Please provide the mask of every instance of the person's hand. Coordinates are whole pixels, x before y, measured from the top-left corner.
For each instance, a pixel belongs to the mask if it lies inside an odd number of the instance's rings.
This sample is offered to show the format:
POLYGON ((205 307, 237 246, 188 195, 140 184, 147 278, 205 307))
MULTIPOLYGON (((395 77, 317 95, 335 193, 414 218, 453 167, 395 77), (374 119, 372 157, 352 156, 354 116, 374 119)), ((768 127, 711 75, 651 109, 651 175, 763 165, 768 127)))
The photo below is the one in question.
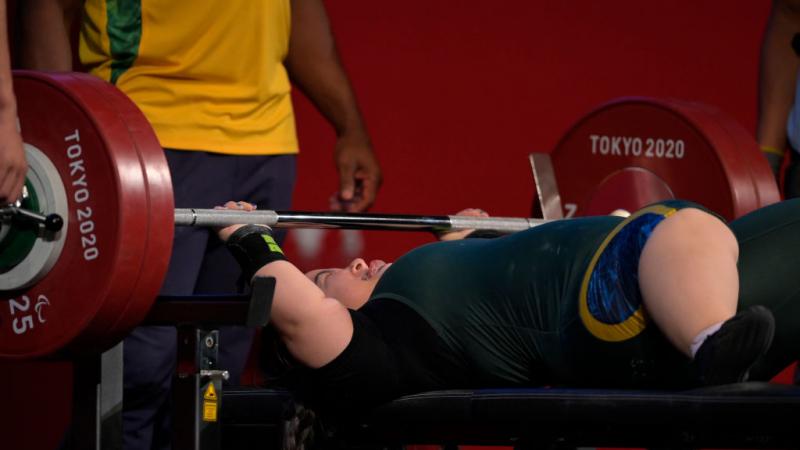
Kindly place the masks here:
MULTIPOLYGON (((241 201, 236 202, 232 201, 227 201, 224 206, 218 206, 213 209, 227 209, 248 211, 252 211, 256 209, 256 205, 241 201)), ((227 242, 228 238, 238 229, 244 225, 243 223, 220 228, 214 228, 219 238, 223 242, 227 242)))
POLYGON ((12 118, 0 119, 0 205, 6 205, 17 201, 21 196, 27 170, 27 165, 21 137, 16 127, 16 117, 12 118))
POLYGON ((330 208, 335 211, 352 212, 363 212, 370 208, 374 202, 379 188, 382 182, 382 176, 380 167, 367 137, 355 138, 343 136, 336 141, 335 160, 339 175, 340 182, 339 191, 330 198, 330 208))
MULTIPOLYGON (((449 241, 463 239, 475 230, 471 229, 466 230, 450 231, 438 234, 438 239, 442 241, 449 241)), ((473 208, 469 208, 458 212, 454 215, 461 216, 484 217, 489 217, 489 214, 481 209, 473 208)))

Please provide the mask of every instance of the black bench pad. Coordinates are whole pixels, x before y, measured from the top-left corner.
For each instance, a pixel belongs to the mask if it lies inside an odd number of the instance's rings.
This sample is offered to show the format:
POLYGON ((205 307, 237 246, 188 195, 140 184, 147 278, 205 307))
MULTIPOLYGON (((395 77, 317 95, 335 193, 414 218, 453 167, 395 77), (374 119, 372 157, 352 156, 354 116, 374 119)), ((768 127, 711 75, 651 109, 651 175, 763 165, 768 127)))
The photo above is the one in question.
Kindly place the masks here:
MULTIPOLYGON (((719 448, 800 448, 800 437, 796 425, 800 419, 800 387, 750 382, 688 391, 668 391, 544 388, 457 390, 428 392, 403 397, 356 417, 322 417, 326 432, 340 445, 351 446, 402 444, 479 444, 512 445, 519 447, 568 446, 660 447, 671 446, 719 448)), ((293 404, 293 397, 287 391, 272 389, 238 388, 224 391, 221 412, 224 441, 234 434, 243 437, 246 430, 260 436, 261 446, 266 437, 263 433, 280 433, 279 423, 293 404)))

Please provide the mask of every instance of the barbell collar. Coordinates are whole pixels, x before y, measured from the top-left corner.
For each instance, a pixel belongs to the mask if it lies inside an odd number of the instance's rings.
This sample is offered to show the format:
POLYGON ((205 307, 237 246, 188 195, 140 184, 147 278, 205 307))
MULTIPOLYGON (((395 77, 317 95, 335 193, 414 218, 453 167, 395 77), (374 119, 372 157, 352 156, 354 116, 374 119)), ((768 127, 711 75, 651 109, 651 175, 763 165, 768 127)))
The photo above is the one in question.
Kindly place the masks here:
POLYGON ((48 231, 54 233, 60 231, 64 224, 64 220, 59 214, 53 213, 45 215, 37 212, 18 207, 13 204, 0 209, 0 221, 6 223, 15 221, 31 223, 41 225, 48 231))
POLYGON ((274 211, 267 210, 246 212, 235 210, 213 209, 180 209, 175 209, 175 226, 222 227, 237 224, 262 224, 277 228, 330 228, 411 231, 425 231, 438 232, 470 229, 495 231, 509 233, 520 231, 549 222, 542 219, 502 217, 445 216, 402 215, 396 214, 363 214, 324 212, 274 211))

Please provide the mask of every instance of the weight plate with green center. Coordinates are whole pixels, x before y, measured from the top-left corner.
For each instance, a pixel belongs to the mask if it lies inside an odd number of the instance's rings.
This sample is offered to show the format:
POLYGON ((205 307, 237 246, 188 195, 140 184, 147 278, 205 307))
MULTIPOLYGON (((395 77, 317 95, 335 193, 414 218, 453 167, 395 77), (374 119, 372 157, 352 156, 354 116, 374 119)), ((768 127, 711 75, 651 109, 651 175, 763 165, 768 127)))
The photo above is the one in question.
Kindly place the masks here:
MULTIPOLYGON (((0 273, 5 273, 15 267, 29 255, 36 241, 38 234, 38 224, 16 221, 0 224, 4 228, 8 227, 0 243, 0 273)), ((40 206, 37 194, 29 180, 26 180, 25 186, 28 194, 21 202, 21 208, 36 212, 40 212, 40 206)))

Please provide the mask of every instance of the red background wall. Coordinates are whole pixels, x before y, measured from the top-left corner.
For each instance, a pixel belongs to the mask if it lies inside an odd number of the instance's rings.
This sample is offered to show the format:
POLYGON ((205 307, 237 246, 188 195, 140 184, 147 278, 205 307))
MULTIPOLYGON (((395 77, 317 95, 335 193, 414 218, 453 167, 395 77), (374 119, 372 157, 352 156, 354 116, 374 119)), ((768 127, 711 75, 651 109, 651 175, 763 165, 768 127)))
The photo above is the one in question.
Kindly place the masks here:
MULTIPOLYGON (((385 173, 385 183, 373 210, 382 212, 453 213, 465 207, 479 206, 495 215, 527 216, 534 190, 526 154, 551 149, 565 130, 588 110, 614 97, 636 95, 683 98, 714 104, 750 128, 754 130, 760 38, 768 11, 768 2, 645 2, 626 0, 612 2, 511 0, 502 2, 410 0, 390 3, 359 1, 327 3, 345 64, 352 78, 385 173)), ((297 105, 301 145, 299 184, 295 203, 297 208, 321 209, 336 186, 330 151, 334 137, 306 101, 298 96, 297 105)), ((410 242, 426 242, 427 236, 400 237, 395 233, 367 234, 367 256, 392 257, 402 253, 410 242)))
MULTIPOLYGON (((373 212, 448 214, 466 207, 480 207, 495 215, 528 216, 534 190, 526 154, 551 149, 565 130, 584 113, 600 103, 619 96, 636 95, 690 99, 718 106, 753 131, 755 125, 759 45, 770 3, 739 0, 720 2, 618 0, 613 2, 537 0, 478 1, 414 0, 387 2, 354 0, 326 3, 342 55, 356 90, 386 178, 373 212)), ((64 363, 1 363, 0 380, 4 401, 0 413, 0 434, 4 449, 54 449, 67 422, 72 375, 64 363)), ((295 96, 302 149, 295 209, 322 210, 338 184, 333 168, 333 134, 302 95, 295 96)), ((366 257, 395 258, 411 245, 429 241, 431 237, 390 232, 364 233, 366 257)), ((325 257, 300 258, 292 236, 286 247, 302 265, 341 263, 339 233, 329 233, 324 239, 331 253, 325 257)))

